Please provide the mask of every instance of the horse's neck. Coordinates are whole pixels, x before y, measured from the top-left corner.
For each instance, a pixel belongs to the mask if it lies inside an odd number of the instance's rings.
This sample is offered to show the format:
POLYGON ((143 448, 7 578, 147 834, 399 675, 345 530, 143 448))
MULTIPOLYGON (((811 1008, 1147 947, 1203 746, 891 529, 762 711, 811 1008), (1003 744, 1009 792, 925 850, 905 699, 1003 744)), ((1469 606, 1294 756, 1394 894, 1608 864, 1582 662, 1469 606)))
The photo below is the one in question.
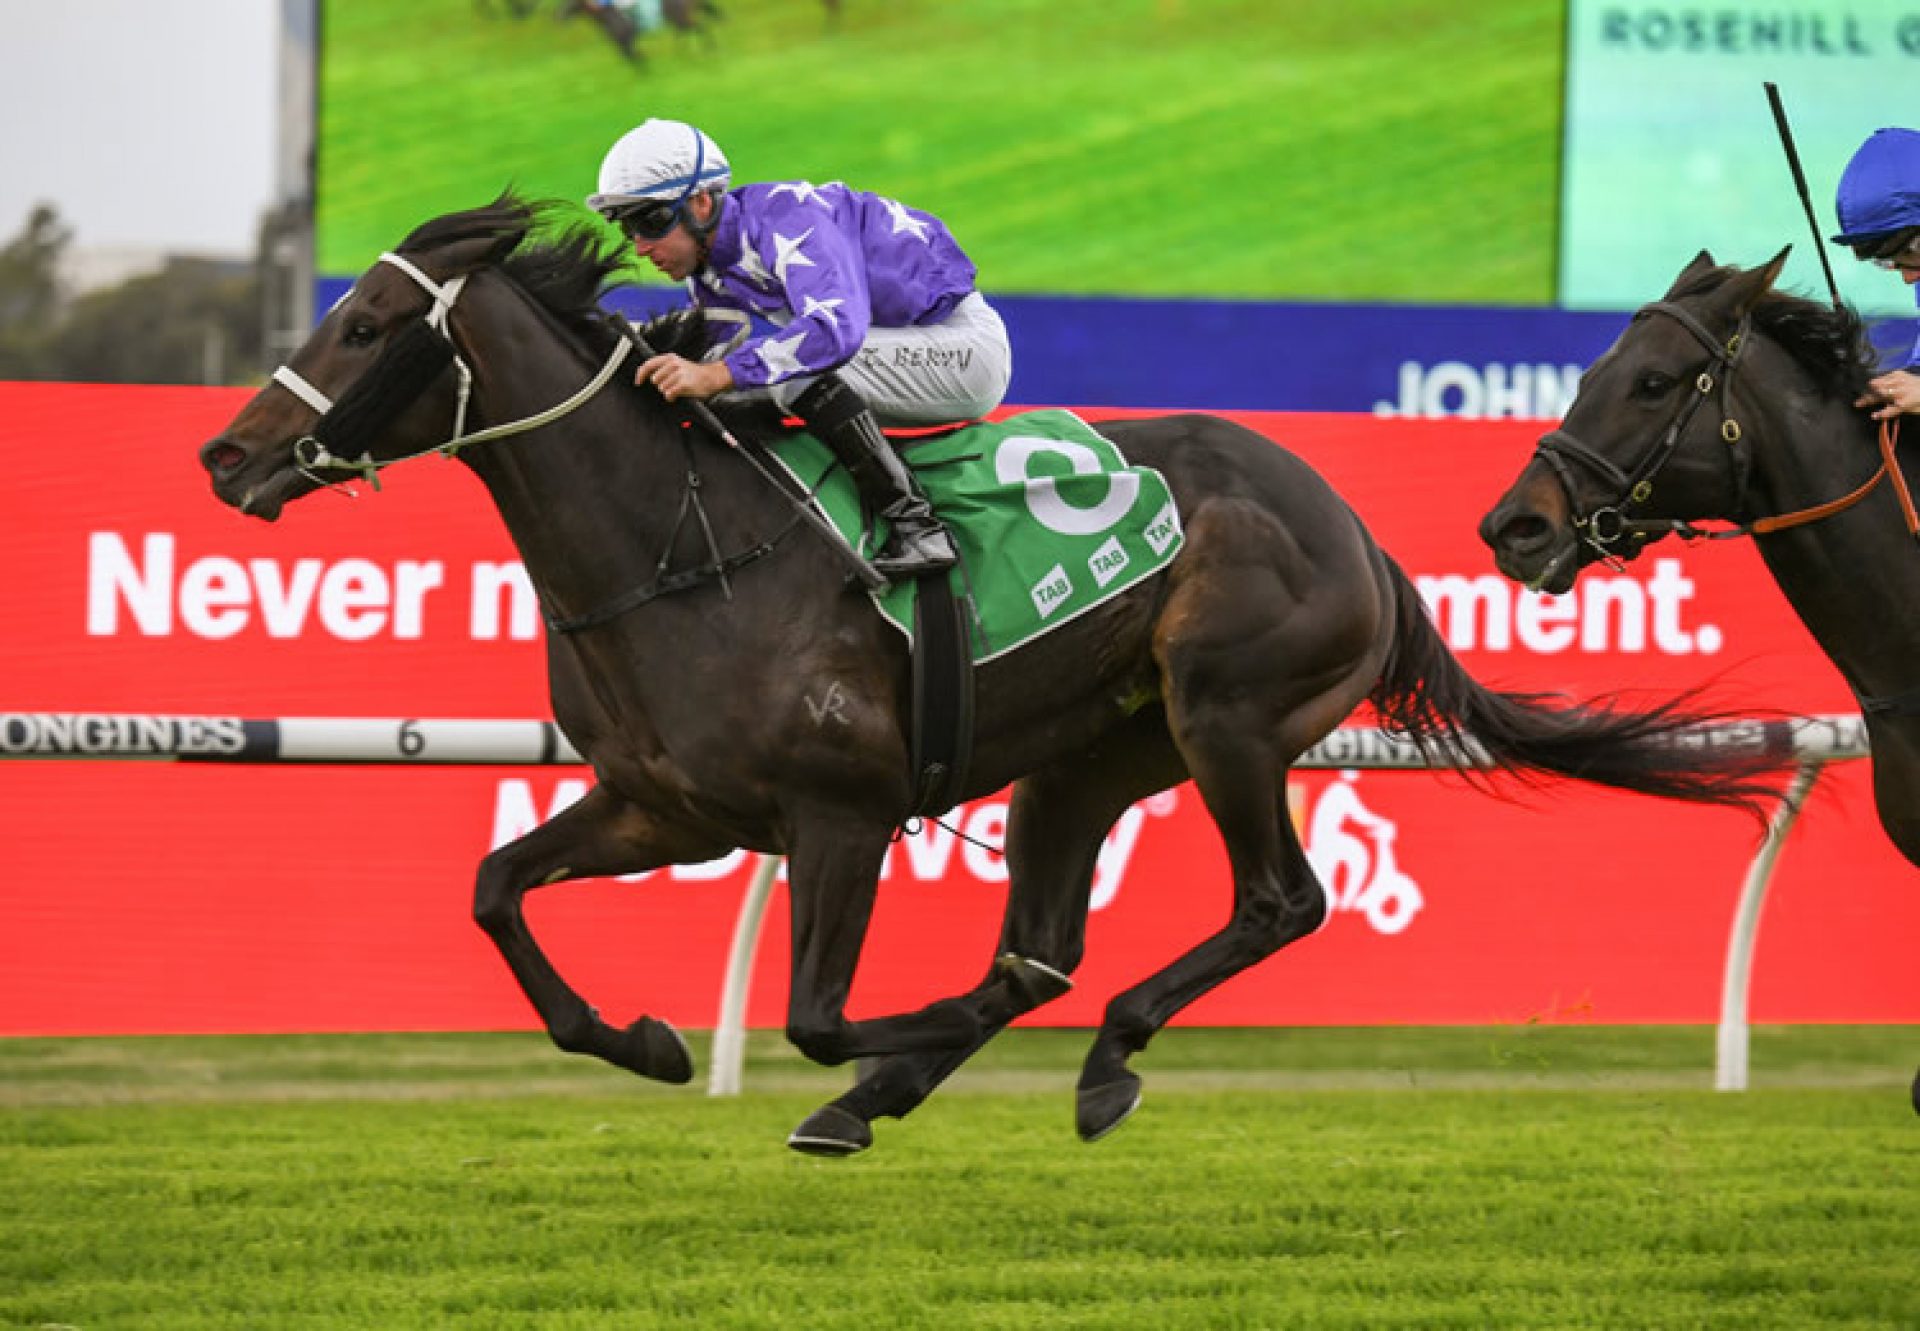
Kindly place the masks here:
MULTIPOLYGON (((1889 479, 1861 502, 1837 514, 1758 540, 1760 555, 1805 626, 1858 693, 1881 697, 1920 686, 1920 543, 1908 536, 1889 479)), ((1802 510, 1843 497, 1871 476, 1879 461, 1872 435, 1852 408, 1836 403, 1807 424, 1799 437, 1781 443, 1760 461, 1760 486, 1775 515, 1802 510)))
MULTIPOLYGON (((562 619, 584 616, 657 581, 663 571, 680 572, 711 560, 708 523, 723 555, 770 535, 780 515, 761 512, 767 505, 748 487, 730 483, 728 459, 716 449, 696 464, 716 484, 700 488, 696 511, 689 497, 689 458, 678 423, 616 382, 563 421, 533 433, 505 438, 462 455, 488 489, 548 614, 562 619)), ((576 390, 592 370, 569 369, 570 380, 527 388, 524 377, 475 401, 485 423, 494 424, 544 411, 576 390)))

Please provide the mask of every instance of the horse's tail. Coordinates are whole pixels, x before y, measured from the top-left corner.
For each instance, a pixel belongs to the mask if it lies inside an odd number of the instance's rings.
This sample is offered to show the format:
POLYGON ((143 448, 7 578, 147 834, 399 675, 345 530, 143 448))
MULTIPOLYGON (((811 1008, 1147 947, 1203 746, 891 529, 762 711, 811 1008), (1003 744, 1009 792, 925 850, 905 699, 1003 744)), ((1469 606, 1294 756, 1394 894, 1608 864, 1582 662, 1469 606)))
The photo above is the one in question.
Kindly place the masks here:
POLYGON ((1763 820, 1785 792, 1793 763, 1792 745, 1784 727, 1773 723, 1744 726, 1731 735, 1716 735, 1703 728, 1732 719, 1727 713, 1693 709, 1699 695, 1687 693, 1640 711, 1606 699, 1577 703, 1547 695, 1498 692, 1476 682, 1448 648, 1409 577, 1390 559, 1385 559, 1396 601, 1394 641, 1380 680, 1370 697, 1385 729, 1410 739, 1431 759, 1464 766, 1470 777, 1490 771, 1534 782, 1556 776, 1675 799, 1737 806, 1763 820))

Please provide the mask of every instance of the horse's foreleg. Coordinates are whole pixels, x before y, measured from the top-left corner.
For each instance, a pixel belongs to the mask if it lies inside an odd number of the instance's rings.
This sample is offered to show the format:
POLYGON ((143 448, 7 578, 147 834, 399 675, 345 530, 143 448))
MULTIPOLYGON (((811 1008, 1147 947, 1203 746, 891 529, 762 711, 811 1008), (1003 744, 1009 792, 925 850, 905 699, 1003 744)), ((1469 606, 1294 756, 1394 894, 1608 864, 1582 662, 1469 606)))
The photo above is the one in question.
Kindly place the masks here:
POLYGON ((1871 751, 1871 771, 1876 808, 1884 831, 1897 849, 1910 863, 1920 866, 1920 717, 1868 712, 1867 727, 1871 751))
POLYGON ((1066 992, 1083 953, 1089 896, 1105 833, 1132 802, 1183 779, 1184 770, 1158 713, 1144 716, 1090 754, 1024 778, 1013 789, 1007 827, 1008 897, 995 957, 981 983, 957 1001, 971 1009, 978 1032, 954 1048, 897 1054, 884 1059, 850 1091, 806 1120, 788 1140, 791 1147, 817 1154, 846 1155, 870 1146, 873 1118, 906 1116, 990 1038, 1021 1015, 1066 992))
POLYGON ((927 1098, 938 1085, 1018 1015, 1068 991, 1072 983, 1065 973, 1025 956, 1007 952, 997 957, 985 980, 968 993, 924 1009, 922 1013, 937 1013, 944 1024, 965 1012, 968 1023, 956 1044, 890 1054, 876 1061, 848 1093, 810 1114, 789 1136, 787 1145, 800 1152, 838 1158, 863 1151, 873 1144, 871 1121, 878 1117, 903 1117, 927 1098))
POLYGON ((560 977, 533 938, 524 917, 523 900, 527 891, 562 881, 640 872, 671 863, 711 858, 729 848, 695 843, 670 834, 632 804, 599 787, 542 826, 488 855, 479 868, 474 899, 474 918, 494 942, 556 1045, 564 1051, 591 1054, 650 1079, 682 1084, 692 1078, 693 1066, 685 1043, 670 1025, 645 1015, 622 1030, 612 1027, 560 977))
POLYGON ((957 1000, 945 1000, 913 1013, 853 1022, 845 1018, 845 1008, 872 912, 880 872, 893 830, 890 826, 838 817, 815 817, 799 821, 789 859, 789 899, 792 927, 787 1039, 807 1057, 830 1066, 858 1058, 923 1049, 946 1049, 963 1045, 977 1036, 978 1023, 957 1000))

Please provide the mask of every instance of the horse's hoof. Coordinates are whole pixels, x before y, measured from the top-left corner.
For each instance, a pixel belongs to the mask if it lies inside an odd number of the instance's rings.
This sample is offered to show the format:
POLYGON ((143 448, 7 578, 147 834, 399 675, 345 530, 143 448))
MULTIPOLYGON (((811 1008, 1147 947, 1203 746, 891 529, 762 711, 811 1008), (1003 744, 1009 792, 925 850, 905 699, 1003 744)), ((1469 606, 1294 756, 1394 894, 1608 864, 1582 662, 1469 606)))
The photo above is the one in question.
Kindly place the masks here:
POLYGON ((1098 1087, 1080 1089, 1077 1094, 1076 1113, 1076 1129, 1082 1140, 1088 1142, 1097 1141, 1121 1125, 1138 1107, 1141 1097, 1141 1079, 1130 1073, 1125 1073, 1122 1078, 1098 1087))
POLYGON ((1073 981, 1065 974, 1041 962, 1011 953, 1005 953, 996 958, 995 967, 1008 981, 1028 1011, 1063 995, 1072 989, 1073 981))
POLYGON ((1911 1093, 1913 1107, 1916 1114, 1920 1116, 1920 1071, 1916 1071, 1911 1093))
POLYGON ((620 1033, 623 1057, 612 1060, 644 1077, 670 1084, 685 1084, 692 1080, 694 1069, 691 1053, 684 1040, 672 1025, 649 1016, 643 1016, 620 1033))
POLYGON ((867 1122, 834 1104, 829 1104, 815 1112, 793 1131, 786 1142, 789 1147, 802 1153, 825 1157, 845 1157, 864 1151, 872 1145, 872 1132, 867 1122))

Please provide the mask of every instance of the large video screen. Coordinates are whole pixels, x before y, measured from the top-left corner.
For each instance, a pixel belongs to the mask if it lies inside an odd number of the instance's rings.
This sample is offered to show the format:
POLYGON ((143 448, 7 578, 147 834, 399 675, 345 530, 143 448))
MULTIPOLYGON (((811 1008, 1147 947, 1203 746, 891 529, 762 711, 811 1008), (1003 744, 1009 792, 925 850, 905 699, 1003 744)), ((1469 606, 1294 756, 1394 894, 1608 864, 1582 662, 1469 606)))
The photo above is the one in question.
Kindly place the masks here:
MULTIPOLYGON (((318 131, 318 263, 323 274, 354 274, 424 218, 488 201, 509 183, 530 195, 580 199, 592 191, 601 154, 627 129, 653 115, 697 122, 727 150, 738 180, 841 180, 932 210, 950 223, 993 292, 1538 305, 1553 302, 1564 23, 1560 0, 1496 0, 1411 6, 1399 0, 865 0, 731 0, 696 33, 660 26, 624 49, 579 0, 323 0, 318 131)), ((615 6, 646 20, 648 6, 615 6)))
POLYGON ((1629 309, 1659 293, 1701 247, 1719 259, 1751 267, 1793 244, 1781 284, 1808 294, 1825 293, 1825 276, 1763 85, 1777 85, 1798 150, 1827 257, 1843 296, 1866 312, 1911 314, 1914 301, 1895 276, 1875 270, 1824 239, 1840 230, 1834 213, 1835 189, 1849 156, 1874 129, 1893 124, 1920 125, 1920 7, 1907 0, 1862 0, 1799 6, 1770 4, 1636 5, 1607 0, 1572 0, 1569 24, 1565 163, 1558 291, 1560 303, 1572 309, 1629 309))
MULTIPOLYGON (((1605 0, 1287 0, 724 0, 719 15, 693 0, 322 0, 316 192, 321 306, 424 219, 486 203, 510 186, 529 198, 585 199, 607 147, 649 115, 699 123, 730 155, 736 180, 839 180, 929 209, 945 219, 976 264, 1017 349, 1009 402, 1551 419, 1563 413, 1584 368, 1616 338, 1626 313, 1661 295, 1698 250, 1749 267, 1792 245, 1786 288, 1824 300, 1821 252, 1890 359, 1912 347, 1913 292, 1810 232, 1763 87, 1781 89, 1823 238, 1837 230, 1833 191, 1850 153, 1875 127, 1920 121, 1904 92, 1920 73, 1920 2, 1836 0, 1818 6, 1718 0, 1712 7, 1605 0)), ((643 264, 610 304, 642 318, 683 298, 643 264)))

